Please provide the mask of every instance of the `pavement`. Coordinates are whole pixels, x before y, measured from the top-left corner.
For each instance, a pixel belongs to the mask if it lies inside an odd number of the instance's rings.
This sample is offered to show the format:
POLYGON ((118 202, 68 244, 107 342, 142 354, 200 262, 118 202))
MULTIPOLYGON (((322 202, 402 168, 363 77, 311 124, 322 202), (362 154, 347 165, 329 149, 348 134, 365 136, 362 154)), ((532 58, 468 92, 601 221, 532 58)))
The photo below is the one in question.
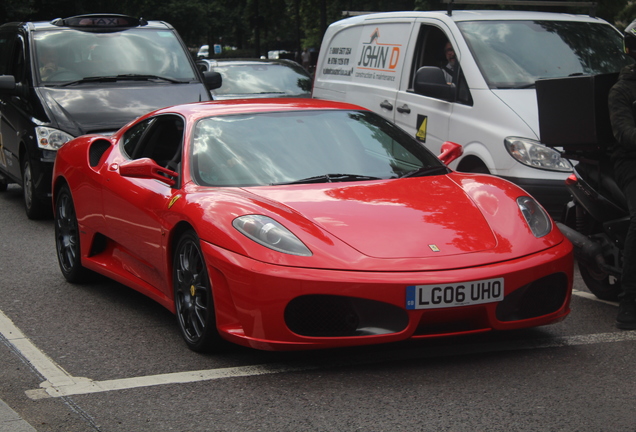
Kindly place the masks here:
POLYGON ((23 419, 4 402, 5 401, 0 400, 0 432, 38 432, 32 426, 23 419))

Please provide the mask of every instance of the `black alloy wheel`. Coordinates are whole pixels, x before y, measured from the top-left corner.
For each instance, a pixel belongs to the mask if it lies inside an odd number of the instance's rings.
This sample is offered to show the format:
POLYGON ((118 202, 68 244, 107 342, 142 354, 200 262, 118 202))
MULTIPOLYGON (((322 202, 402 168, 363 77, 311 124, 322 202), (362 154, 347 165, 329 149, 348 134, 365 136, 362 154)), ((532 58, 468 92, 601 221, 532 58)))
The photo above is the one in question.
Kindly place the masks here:
POLYGON ((216 329, 216 317, 212 295, 212 287, 200 246, 198 236, 192 231, 187 231, 180 238, 175 249, 173 260, 173 284, 176 314, 181 333, 188 347, 195 352, 210 352, 218 349, 222 341, 216 329))
POLYGON ((80 283, 85 282, 89 279, 90 271, 83 267, 81 263, 81 254, 78 224, 72 197, 71 193, 68 186, 63 186, 56 195, 55 214, 54 218, 56 247, 58 262, 62 273, 66 280, 72 283, 80 283))

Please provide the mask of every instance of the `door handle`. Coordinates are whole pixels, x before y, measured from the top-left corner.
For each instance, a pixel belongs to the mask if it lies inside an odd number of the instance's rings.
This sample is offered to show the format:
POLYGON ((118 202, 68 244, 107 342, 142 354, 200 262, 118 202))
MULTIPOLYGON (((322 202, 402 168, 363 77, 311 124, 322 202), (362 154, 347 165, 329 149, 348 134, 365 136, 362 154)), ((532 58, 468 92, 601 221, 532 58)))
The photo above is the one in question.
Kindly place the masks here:
POLYGON ((393 105, 386 100, 380 104, 380 107, 388 110, 391 111, 393 110, 393 105))
POLYGON ((397 108, 397 110, 399 113, 410 114, 411 112, 410 107, 406 104, 404 104, 404 105, 397 108))

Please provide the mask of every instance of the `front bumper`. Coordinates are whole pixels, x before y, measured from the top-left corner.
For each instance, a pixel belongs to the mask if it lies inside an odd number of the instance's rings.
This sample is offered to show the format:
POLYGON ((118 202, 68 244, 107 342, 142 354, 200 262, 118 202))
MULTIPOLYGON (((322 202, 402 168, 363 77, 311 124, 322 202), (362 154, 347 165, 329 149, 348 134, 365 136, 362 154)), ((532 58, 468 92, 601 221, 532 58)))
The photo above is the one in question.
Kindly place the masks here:
POLYGON ((350 346, 393 342, 413 338, 425 338, 485 332, 492 330, 509 330, 551 324, 562 320, 569 313, 573 276, 572 245, 566 241, 547 250, 518 259, 479 267, 423 272, 357 272, 285 267, 259 262, 203 242, 202 247, 212 283, 218 329, 223 338, 238 344, 263 350, 294 350, 350 346), (495 278, 504 277, 505 298, 499 302, 450 308, 406 310, 406 287, 410 285, 451 283, 495 278))

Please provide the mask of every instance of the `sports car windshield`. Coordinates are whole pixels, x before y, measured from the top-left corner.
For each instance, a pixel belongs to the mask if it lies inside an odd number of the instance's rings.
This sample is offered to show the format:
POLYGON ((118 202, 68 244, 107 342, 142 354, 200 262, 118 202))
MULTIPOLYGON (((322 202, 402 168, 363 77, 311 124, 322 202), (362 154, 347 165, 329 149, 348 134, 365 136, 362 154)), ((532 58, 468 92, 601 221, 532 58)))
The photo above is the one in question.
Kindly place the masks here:
POLYGON ((192 166, 194 179, 198 184, 210 186, 249 186, 356 181, 445 174, 449 171, 438 159, 414 139, 379 116, 370 112, 335 110, 318 110, 232 115, 206 118, 199 121, 195 128, 192 149, 192 166))
POLYGON ((130 29, 123 31, 104 33, 87 32, 70 29, 56 30, 35 32, 34 36, 38 66, 37 72, 40 82, 54 85, 79 83, 83 80, 89 82, 116 77, 123 79, 154 79, 183 82, 189 82, 195 79, 196 73, 173 31, 158 29, 130 29))
POLYGON ((624 66, 633 62, 623 51, 621 34, 609 25, 597 23, 558 21, 477 21, 457 23, 467 42, 486 80, 491 88, 517 88, 532 87, 538 78, 555 78, 576 75, 586 75, 618 72, 624 66))

